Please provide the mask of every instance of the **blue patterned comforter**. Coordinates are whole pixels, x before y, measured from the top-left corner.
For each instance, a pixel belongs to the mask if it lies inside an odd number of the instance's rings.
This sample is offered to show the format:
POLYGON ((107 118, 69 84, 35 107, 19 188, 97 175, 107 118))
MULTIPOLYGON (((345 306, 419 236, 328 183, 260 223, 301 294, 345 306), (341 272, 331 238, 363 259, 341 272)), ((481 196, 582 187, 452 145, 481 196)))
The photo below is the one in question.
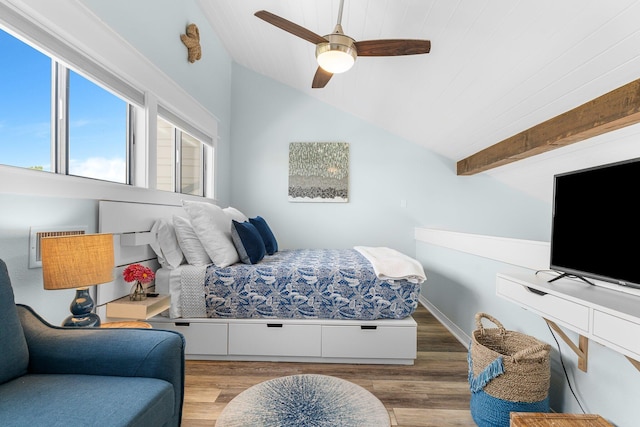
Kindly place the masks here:
POLYGON ((420 285, 403 280, 383 281, 377 278, 371 265, 360 253, 352 249, 302 249, 280 251, 271 256, 266 256, 259 264, 251 265, 238 263, 225 268, 218 268, 213 265, 207 267, 204 282, 206 313, 209 318, 311 318, 371 320, 388 318, 399 319, 409 316, 417 308, 420 285))

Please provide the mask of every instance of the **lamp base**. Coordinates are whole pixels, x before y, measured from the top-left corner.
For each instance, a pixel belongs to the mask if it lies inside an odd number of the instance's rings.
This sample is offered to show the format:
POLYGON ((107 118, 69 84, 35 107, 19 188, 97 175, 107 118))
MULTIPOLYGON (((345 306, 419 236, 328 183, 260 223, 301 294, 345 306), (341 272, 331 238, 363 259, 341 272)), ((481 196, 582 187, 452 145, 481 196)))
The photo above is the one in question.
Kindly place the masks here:
POLYGON ((99 316, 94 313, 89 313, 88 315, 81 317, 77 317, 73 315, 70 316, 65 319, 62 324, 63 327, 100 327, 101 323, 99 316))
POLYGON ((101 322, 99 316, 92 312, 94 307, 94 302, 90 295, 88 288, 78 288, 76 291, 75 297, 70 306, 71 315, 64 320, 62 326, 67 327, 99 327, 101 322))

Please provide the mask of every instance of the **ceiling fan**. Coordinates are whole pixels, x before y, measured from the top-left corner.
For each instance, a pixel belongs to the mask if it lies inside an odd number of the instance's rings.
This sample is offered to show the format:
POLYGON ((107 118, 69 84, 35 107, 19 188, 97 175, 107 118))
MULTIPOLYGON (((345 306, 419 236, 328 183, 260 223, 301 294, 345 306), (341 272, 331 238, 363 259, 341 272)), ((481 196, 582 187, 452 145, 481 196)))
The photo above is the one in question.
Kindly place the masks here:
POLYGON ((344 72, 351 68, 358 56, 391 56, 425 54, 430 52, 431 42, 427 40, 405 39, 385 39, 361 41, 356 41, 352 38, 344 34, 341 24, 344 0, 340 0, 337 24, 331 34, 321 36, 303 27, 264 10, 256 12, 255 16, 277 27, 316 45, 316 57, 319 65, 312 82, 312 88, 324 88, 333 75, 344 72))

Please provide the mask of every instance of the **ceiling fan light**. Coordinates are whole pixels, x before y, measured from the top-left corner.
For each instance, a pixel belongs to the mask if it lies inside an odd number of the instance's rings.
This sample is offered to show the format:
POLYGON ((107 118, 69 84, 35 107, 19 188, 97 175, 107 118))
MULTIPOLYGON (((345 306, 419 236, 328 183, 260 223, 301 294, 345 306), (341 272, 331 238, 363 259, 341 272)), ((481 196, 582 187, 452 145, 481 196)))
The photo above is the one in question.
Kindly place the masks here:
POLYGON ((324 70, 333 74, 337 74, 342 73, 350 69, 354 65, 357 55, 357 53, 354 47, 342 44, 330 43, 319 43, 316 48, 316 58, 318 63, 324 70))

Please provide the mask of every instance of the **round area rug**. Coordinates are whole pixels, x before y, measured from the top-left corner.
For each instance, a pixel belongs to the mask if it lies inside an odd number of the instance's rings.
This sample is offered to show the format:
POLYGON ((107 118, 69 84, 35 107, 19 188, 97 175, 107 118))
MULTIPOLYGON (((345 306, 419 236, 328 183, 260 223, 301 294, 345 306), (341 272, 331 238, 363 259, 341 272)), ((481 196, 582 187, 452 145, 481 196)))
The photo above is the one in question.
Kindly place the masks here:
POLYGON ((358 385, 336 377, 312 374, 304 374, 281 377, 266 381, 253 386, 239 394, 226 405, 216 423, 216 427, 362 427, 390 427, 389 415, 383 404, 370 392, 358 385))

